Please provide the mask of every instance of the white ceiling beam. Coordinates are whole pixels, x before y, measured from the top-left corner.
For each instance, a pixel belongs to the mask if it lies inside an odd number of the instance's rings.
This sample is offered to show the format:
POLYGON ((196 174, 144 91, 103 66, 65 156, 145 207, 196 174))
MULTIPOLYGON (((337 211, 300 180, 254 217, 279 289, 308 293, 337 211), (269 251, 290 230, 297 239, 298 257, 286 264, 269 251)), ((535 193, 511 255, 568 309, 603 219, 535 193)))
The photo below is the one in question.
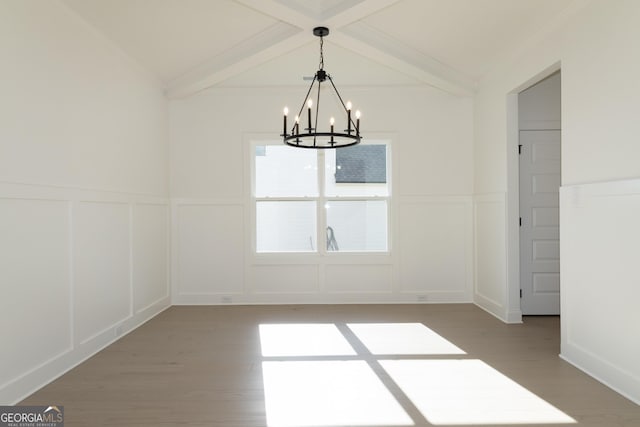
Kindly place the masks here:
POLYGON ((397 41, 384 33, 378 31, 362 22, 356 22, 343 29, 332 37, 332 41, 344 47, 383 65, 391 68, 399 72, 417 79, 426 84, 456 95, 469 96, 474 93, 476 86, 474 81, 462 73, 435 59, 397 41))
POLYGON ((337 30, 344 26, 357 21, 386 8, 400 1, 401 0, 366 0, 354 1, 350 6, 341 9, 336 13, 329 12, 328 16, 309 17, 308 15, 297 10, 293 7, 287 5, 283 0, 236 0, 237 2, 266 15, 308 31, 317 26, 326 26, 333 30, 337 30))
POLYGON ((328 18, 324 24, 331 29, 339 29, 344 26, 363 19, 366 17, 393 5, 401 0, 364 0, 328 18))
POLYGON ((320 24, 318 21, 302 13, 275 0, 235 0, 240 4, 278 20, 305 30, 310 30, 320 24))
POLYGON ((466 96, 472 95, 476 87, 472 80, 450 67, 401 43, 364 23, 362 19, 394 4, 400 0, 367 0, 355 2, 323 21, 308 16, 277 0, 235 0, 240 4, 277 19, 278 23, 244 41, 170 83, 165 91, 170 99, 185 97, 206 89, 247 70, 285 54, 311 41, 313 37, 311 29, 319 25, 328 26, 331 31, 331 41, 385 66, 412 77, 426 84, 454 94, 466 96))
POLYGON ((279 56, 287 53, 311 41, 313 35, 302 32, 298 29, 283 23, 278 23, 226 51, 226 52, 213 58, 195 69, 169 83, 166 90, 167 97, 171 99, 187 97, 194 94, 279 56))
POLYGON ((278 20, 278 22, 264 31, 254 35, 240 44, 235 46, 169 83, 166 90, 167 97, 171 99, 187 97, 213 86, 227 79, 286 53, 299 47, 310 41, 313 37, 311 29, 319 24, 315 20, 275 0, 235 0, 240 4, 278 20))

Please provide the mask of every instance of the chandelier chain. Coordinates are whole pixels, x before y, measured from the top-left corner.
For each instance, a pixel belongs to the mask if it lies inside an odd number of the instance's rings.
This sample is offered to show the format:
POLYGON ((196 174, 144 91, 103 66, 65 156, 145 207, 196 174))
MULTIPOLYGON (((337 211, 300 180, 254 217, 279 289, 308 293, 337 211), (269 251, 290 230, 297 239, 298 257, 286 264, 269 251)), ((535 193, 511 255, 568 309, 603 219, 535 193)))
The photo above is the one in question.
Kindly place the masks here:
POLYGON ((323 38, 324 37, 320 36, 320 55, 319 70, 323 70, 324 65, 323 46, 323 38))

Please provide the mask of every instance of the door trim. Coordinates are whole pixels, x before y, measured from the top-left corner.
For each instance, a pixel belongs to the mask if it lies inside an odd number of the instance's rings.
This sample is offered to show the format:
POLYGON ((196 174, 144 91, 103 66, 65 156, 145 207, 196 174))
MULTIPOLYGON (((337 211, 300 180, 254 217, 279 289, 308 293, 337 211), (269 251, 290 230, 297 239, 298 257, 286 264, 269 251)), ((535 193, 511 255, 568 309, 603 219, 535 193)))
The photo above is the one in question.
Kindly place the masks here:
POLYGON ((520 215, 519 202, 519 156, 518 152, 519 136, 518 105, 518 94, 555 73, 561 70, 561 62, 557 62, 525 81, 506 95, 506 122, 507 126, 506 133, 507 178, 506 211, 506 275, 507 281, 506 288, 506 303, 507 323, 522 323, 522 313, 520 305, 520 240, 519 219, 520 215))

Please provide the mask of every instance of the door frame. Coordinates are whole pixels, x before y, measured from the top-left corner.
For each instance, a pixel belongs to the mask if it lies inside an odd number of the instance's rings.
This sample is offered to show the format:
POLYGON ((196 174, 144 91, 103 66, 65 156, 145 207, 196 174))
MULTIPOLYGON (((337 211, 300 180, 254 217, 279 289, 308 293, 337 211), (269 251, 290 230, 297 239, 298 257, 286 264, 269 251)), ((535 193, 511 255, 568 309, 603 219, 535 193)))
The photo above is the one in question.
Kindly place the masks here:
POLYGON ((506 322, 511 323, 522 323, 522 312, 520 302, 520 227, 519 223, 520 211, 519 177, 520 177, 518 148, 519 142, 518 97, 519 93, 561 70, 561 62, 556 62, 520 84, 507 94, 506 101, 507 128, 506 133, 507 178, 506 211, 506 252, 507 256, 506 265, 507 269, 506 274, 507 279, 506 300, 506 322))

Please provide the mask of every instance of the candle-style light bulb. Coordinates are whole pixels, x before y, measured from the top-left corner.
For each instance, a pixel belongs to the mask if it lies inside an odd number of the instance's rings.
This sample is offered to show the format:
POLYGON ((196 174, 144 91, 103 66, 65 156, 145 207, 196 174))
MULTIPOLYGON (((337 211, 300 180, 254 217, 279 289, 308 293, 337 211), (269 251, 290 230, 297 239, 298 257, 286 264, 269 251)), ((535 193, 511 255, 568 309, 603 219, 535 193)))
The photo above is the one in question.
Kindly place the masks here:
POLYGON ((352 104, 349 100, 346 105, 347 111, 347 118, 348 126, 347 131, 350 135, 351 131, 351 114, 352 104))
POLYGON ((284 113, 283 132, 283 136, 287 137, 287 116, 289 112, 289 111, 288 107, 285 106, 283 111, 284 113))
POLYGON ((334 117, 331 117, 330 120, 330 126, 331 138, 330 142, 333 143, 334 143, 334 135, 333 137, 334 129, 334 125, 335 121, 334 117))
POLYGON ((356 118, 356 135, 360 136, 359 135, 360 122, 361 112, 358 110, 356 110, 356 114, 355 112, 356 118))
POLYGON ((295 117, 295 134, 298 135, 299 133, 299 117, 297 114, 295 117))
POLYGON ((311 119, 311 110, 313 103, 312 99, 309 99, 307 103, 308 109, 308 130, 310 134, 312 132, 311 119))

